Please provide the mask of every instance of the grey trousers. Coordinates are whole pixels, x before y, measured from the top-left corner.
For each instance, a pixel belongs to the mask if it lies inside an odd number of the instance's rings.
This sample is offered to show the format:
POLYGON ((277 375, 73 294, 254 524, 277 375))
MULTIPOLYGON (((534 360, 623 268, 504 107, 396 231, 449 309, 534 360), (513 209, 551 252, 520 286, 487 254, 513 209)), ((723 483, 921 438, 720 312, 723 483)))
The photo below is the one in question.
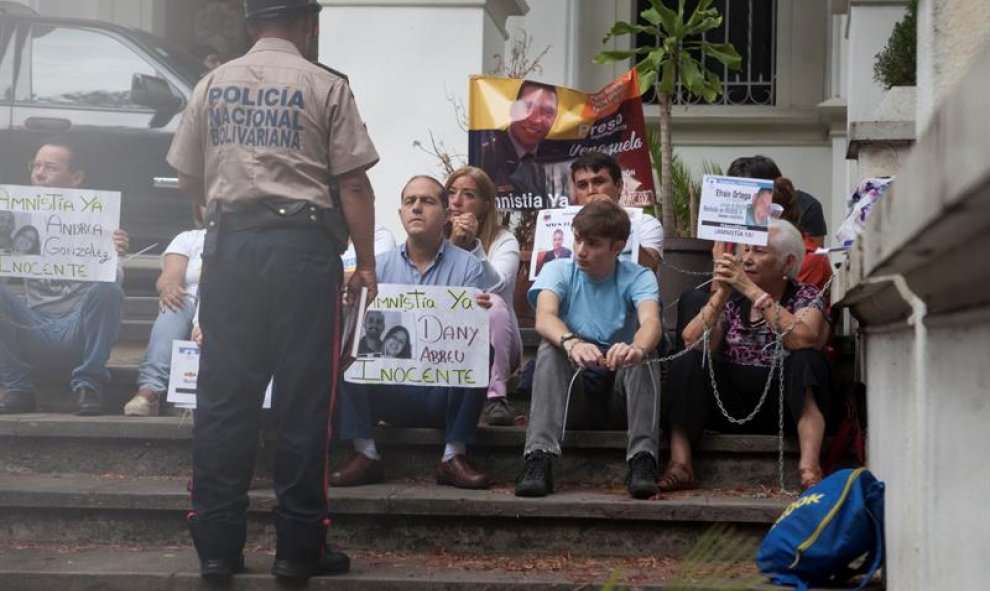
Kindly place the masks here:
MULTIPOLYGON (((650 363, 621 369, 614 373, 614 380, 605 380, 606 392, 581 377, 574 379, 566 426, 579 428, 618 429, 627 428, 628 440, 626 461, 644 450, 657 459, 659 434, 659 398, 660 378, 658 367, 650 363)), ((568 387, 576 371, 564 351, 543 340, 538 349, 533 380, 530 414, 524 454, 539 451, 559 456, 561 452, 561 438, 568 387)))

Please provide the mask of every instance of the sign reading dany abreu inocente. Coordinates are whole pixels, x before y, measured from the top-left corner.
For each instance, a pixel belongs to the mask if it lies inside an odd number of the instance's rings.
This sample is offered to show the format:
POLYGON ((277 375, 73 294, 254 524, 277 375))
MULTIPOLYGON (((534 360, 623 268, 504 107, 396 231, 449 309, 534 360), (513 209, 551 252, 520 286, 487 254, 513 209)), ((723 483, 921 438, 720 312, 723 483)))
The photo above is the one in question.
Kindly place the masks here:
POLYGON ((117 256, 112 237, 120 218, 120 192, 8 185, 0 185, 0 276, 81 281, 114 281, 117 273, 117 256))
POLYGON ((346 381, 354 383, 468 388, 487 387, 489 380, 489 323, 487 311, 478 306, 476 299, 479 290, 465 287, 415 286, 380 283, 378 294, 356 326, 353 353, 355 360, 345 374, 346 381))

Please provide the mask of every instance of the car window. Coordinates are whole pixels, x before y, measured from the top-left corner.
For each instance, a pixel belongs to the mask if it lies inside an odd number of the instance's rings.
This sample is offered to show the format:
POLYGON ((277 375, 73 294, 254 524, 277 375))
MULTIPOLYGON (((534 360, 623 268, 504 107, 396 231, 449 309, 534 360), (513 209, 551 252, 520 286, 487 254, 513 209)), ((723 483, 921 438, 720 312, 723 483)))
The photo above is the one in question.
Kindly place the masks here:
POLYGON ((0 27, 0 101, 10 101, 13 97, 13 87, 15 44, 14 27, 0 27))
POLYGON ((122 109, 146 109, 130 101, 131 80, 134 74, 158 75, 153 67, 128 47, 116 39, 100 32, 85 29, 36 25, 32 28, 31 51, 31 100, 36 103, 122 109))

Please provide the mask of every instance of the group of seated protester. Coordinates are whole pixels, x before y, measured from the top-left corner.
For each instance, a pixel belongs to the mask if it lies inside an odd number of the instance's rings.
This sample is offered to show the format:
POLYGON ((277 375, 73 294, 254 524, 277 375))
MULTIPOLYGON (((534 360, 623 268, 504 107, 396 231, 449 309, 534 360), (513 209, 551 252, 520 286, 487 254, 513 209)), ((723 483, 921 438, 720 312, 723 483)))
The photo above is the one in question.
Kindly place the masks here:
MULTIPOLYGON (((774 180, 773 201, 783 213, 770 221, 767 247, 715 244, 712 284, 683 294, 676 337, 692 349, 671 362, 663 396, 658 351, 663 334, 657 271, 663 260, 663 228, 653 216, 643 215, 634 224, 619 203, 623 172, 613 157, 595 152, 571 163, 572 201, 583 209, 573 218, 571 256, 546 261, 526 297, 536 312, 535 329, 542 340, 537 350, 522 467, 514 489, 517 496, 538 497, 554 492, 553 463, 560 457, 566 428, 626 430, 627 490, 636 499, 697 486, 692 453, 706 428, 726 433, 778 433, 777 404, 766 403, 743 426, 729 417, 744 417, 754 410, 769 380, 772 393, 779 389, 780 372, 771 377, 771 364, 782 364, 785 401, 800 444, 799 478, 803 488, 821 480, 820 455, 830 391, 830 370, 823 349, 830 330, 820 289, 830 273, 826 257, 805 255, 821 244, 825 229, 820 204, 794 188, 770 159, 759 156, 733 161, 729 175, 774 180), (641 247, 631 261, 618 257, 635 231, 641 247), (670 442, 670 458, 662 472, 659 452, 661 429, 670 442)), ((338 434, 354 448, 329 477, 334 486, 359 486, 384 480, 383 462, 372 434, 374 424, 443 429, 446 442, 436 469, 437 483, 471 489, 488 488, 492 480, 467 461, 467 446, 474 441, 479 424, 512 425, 515 419, 507 402, 508 382, 520 365, 522 345, 514 298, 520 262, 520 244, 499 221, 494 183, 481 168, 462 167, 442 182, 424 174, 412 177, 401 190, 398 214, 408 238, 398 245, 385 227, 375 227, 376 274, 379 283, 477 288, 476 302, 489 315, 490 382, 475 388, 342 383, 337 412, 338 434)), ((56 359, 74 366, 71 384, 82 415, 102 414, 109 373, 105 365, 119 332, 124 298, 121 271, 115 283, 83 283, 25 280, 26 303, 0 286, 0 379, 5 390, 0 413, 32 412, 35 408, 32 369, 56 359)), ((178 234, 162 255, 163 270, 158 280, 159 308, 133 397, 124 408, 125 416, 157 415, 167 391, 172 341, 196 337, 196 312, 205 230, 196 229, 178 234)), ((32 182, 39 186, 79 188, 85 175, 69 142, 49 142, 38 151, 32 166, 32 182)), ((410 335, 386 334, 380 312, 367 312, 361 354, 403 358, 410 335)), ((117 230, 113 239, 121 257, 127 252, 127 233, 117 230)))

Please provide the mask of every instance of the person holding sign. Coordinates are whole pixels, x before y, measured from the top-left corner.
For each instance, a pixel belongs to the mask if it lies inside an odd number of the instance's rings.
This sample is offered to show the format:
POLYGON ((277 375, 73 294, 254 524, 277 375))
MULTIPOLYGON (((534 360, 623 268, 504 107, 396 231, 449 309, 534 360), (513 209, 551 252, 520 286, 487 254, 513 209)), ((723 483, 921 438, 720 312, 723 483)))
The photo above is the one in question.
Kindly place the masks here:
POLYGON ((198 295, 206 230, 202 226, 204 212, 202 207, 194 205, 194 215, 198 228, 181 233, 174 238, 162 255, 162 272, 155 284, 159 295, 159 313, 153 325, 144 360, 139 367, 137 383, 138 390, 124 408, 124 416, 154 416, 159 413, 162 397, 167 394, 170 371, 173 341, 189 339, 198 305, 198 295))
MULTIPOLYGON (((33 412, 36 408, 32 369, 49 365, 74 364, 70 385, 78 404, 78 416, 92 416, 104 413, 104 392, 111 378, 106 366, 112 347, 116 343, 122 319, 124 295, 122 287, 123 274, 119 258, 116 282, 89 282, 43 279, 25 279, 24 284, 25 302, 20 300, 0 284, 0 378, 6 394, 0 402, 0 414, 33 412)), ((85 175, 75 149, 69 141, 61 138, 50 140, 38 150, 31 164, 32 186, 77 189, 84 183, 85 175)), ((25 225, 14 237, 14 250, 25 250, 25 254, 37 254, 37 229, 25 225)), ((126 255, 129 239, 125 231, 118 229, 113 231, 113 242, 119 257, 126 255)))
MULTIPOLYGON (((603 196, 618 204, 623 188, 622 169, 614 158, 605 153, 596 151, 584 155, 571 162, 571 178, 573 186, 573 199, 577 205, 585 205, 596 197, 603 196)), ((644 213, 633 231, 639 234, 640 246, 638 263, 656 272, 661 261, 663 252, 664 232, 661 223, 652 215, 644 213)))
POLYGON ((660 341, 662 327, 659 312, 659 291, 655 277, 645 267, 617 259, 630 235, 630 221, 625 211, 610 200, 597 198, 584 207, 573 220, 574 258, 549 262, 529 292, 529 299, 536 309, 536 329, 543 339, 537 354, 525 448, 525 467, 516 482, 515 495, 525 497, 544 496, 553 491, 552 459, 560 454, 563 425, 610 429, 627 427, 628 490, 635 499, 647 498, 656 493, 660 376, 654 365, 645 362, 660 341), (578 379, 573 379, 575 366, 580 373, 578 379))
MULTIPOLYGON (((371 433, 372 426, 380 420, 395 426, 443 428, 445 432, 446 445, 435 477, 439 484, 471 489, 488 488, 489 482, 487 476, 471 467, 466 458, 466 444, 474 440, 488 387, 462 388, 427 386, 358 384, 345 382, 342 389, 339 420, 342 439, 352 440, 354 451, 329 477, 333 486, 355 486, 379 482, 384 479, 383 463, 371 433)), ((453 246, 445 237, 444 228, 448 219, 448 194, 440 182, 428 176, 415 176, 403 188, 399 214, 408 239, 396 249, 377 257, 377 279, 381 284, 455 286, 489 289, 483 264, 469 252, 453 246)), ((384 342, 385 356, 399 357, 409 342, 408 330, 404 329, 405 344, 399 336, 392 345, 384 342)), ((478 296, 477 304, 485 309, 491 307, 491 295, 484 293, 478 296)))
POLYGON ((830 389, 829 364, 822 350, 828 337, 829 327, 821 294, 815 287, 795 282, 805 252, 800 232, 786 220, 770 219, 768 246, 741 246, 742 261, 725 252, 716 262, 712 293, 703 308, 684 328, 682 337, 686 343, 696 343, 696 350, 674 361, 670 368, 665 414, 670 424, 670 460, 659 480, 660 491, 686 490, 695 486, 692 451, 706 427, 725 433, 778 433, 778 405, 772 402, 778 393, 779 374, 770 385, 770 396, 751 424, 739 426, 722 417, 726 413, 736 418, 746 417, 758 405, 770 375, 777 334, 784 333, 783 346, 787 353, 782 361, 785 401, 796 424, 800 446, 799 475, 802 490, 821 480, 820 456, 830 389), (717 411, 707 362, 714 364, 715 379, 723 411, 717 411), (710 329, 710 353, 701 352, 701 338, 706 327, 710 329))
POLYGON ((485 270, 492 304, 489 310, 491 343, 494 353, 484 417, 489 425, 498 426, 513 425, 513 418, 507 402, 507 381, 520 363, 522 352, 522 341, 514 306, 514 295, 520 260, 520 248, 517 239, 504 227, 499 224, 494 183, 481 168, 467 166, 454 171, 444 184, 450 198, 448 239, 452 244, 470 252, 481 262, 485 270))
POLYGON ((199 319, 203 335, 194 430, 192 508, 187 520, 205 578, 224 581, 243 568, 243 549, 247 533, 246 513, 264 396, 268 383, 274 378, 273 412, 276 436, 274 520, 277 540, 272 574, 292 581, 349 570, 349 558, 327 549, 326 456, 339 360, 338 314, 343 254, 349 233, 356 249, 356 269, 347 286, 354 302, 364 286, 372 299, 377 291, 373 253, 374 198, 366 171, 379 161, 344 75, 313 63, 321 5, 313 0, 244 0, 245 15, 254 44, 247 54, 206 74, 193 91, 167 157, 178 172, 180 186, 195 202, 208 207, 199 319))

